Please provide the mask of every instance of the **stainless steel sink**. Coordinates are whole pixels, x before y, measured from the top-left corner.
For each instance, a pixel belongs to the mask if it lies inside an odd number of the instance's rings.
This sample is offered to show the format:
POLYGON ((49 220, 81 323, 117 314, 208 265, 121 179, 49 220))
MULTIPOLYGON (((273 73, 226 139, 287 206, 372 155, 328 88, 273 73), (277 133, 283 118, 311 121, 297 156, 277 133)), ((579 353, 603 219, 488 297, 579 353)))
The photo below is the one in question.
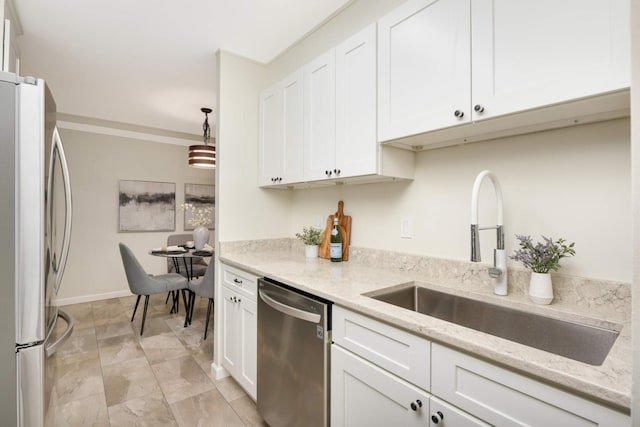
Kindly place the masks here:
POLYGON ((411 283, 364 294, 366 296, 417 312, 499 337, 592 365, 601 365, 619 334, 621 326, 612 324, 610 329, 557 319, 441 292, 418 286, 411 283))

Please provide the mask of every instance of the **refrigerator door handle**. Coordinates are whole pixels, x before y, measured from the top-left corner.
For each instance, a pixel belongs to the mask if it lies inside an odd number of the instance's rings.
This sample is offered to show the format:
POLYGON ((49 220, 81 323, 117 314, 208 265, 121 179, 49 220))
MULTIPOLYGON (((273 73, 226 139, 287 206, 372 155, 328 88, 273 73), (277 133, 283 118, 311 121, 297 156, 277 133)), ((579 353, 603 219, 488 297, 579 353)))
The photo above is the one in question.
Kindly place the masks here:
MULTIPOLYGON (((54 285, 56 292, 58 291, 66 264, 68 255, 71 234, 72 212, 72 203, 70 179, 67 161, 57 127, 53 130, 52 153, 50 157, 48 191, 49 196, 53 194, 53 170, 55 158, 54 153, 57 150, 63 177, 63 181, 65 196, 65 220, 62 247, 62 251, 60 255, 58 266, 54 266, 55 272, 55 281, 54 285)), ((51 242, 50 247, 53 248, 53 242, 51 242)), ((48 237, 52 240, 52 235, 48 237)))
POLYGON ((259 290, 259 295, 262 300, 268 305, 272 308, 276 310, 289 316, 293 317, 313 323, 318 323, 321 319, 321 315, 319 314, 301 310, 279 302, 275 300, 266 294, 263 290, 259 290))
POLYGON ((58 316, 64 319, 67 324, 67 328, 65 330, 57 340, 49 345, 46 346, 45 351, 46 358, 50 357, 57 352, 57 351, 68 339, 71 335, 74 328, 74 321, 72 316, 66 312, 62 310, 58 310, 58 316))

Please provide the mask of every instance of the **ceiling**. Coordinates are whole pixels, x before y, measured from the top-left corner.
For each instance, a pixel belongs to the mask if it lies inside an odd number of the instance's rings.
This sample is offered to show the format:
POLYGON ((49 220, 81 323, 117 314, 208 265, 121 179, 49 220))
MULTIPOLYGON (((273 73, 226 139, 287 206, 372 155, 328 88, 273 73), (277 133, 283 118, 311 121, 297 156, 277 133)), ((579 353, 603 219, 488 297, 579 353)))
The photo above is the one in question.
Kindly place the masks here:
POLYGON ((21 54, 21 74, 42 77, 47 81, 53 92, 59 112, 79 116, 199 135, 204 117, 200 107, 215 107, 216 93, 216 50, 223 49, 266 64, 347 4, 351 0, 189 0, 182 2, 171 0, 111 0, 107 1, 73 0, 13 0, 22 26, 22 35, 17 38, 21 54))

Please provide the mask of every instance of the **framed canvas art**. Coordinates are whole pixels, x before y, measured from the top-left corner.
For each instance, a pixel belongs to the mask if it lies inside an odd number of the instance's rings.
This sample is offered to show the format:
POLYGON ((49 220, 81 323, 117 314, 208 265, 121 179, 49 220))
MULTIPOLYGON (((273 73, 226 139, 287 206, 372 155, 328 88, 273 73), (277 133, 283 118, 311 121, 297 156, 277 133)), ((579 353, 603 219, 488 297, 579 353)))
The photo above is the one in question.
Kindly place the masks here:
POLYGON ((162 231, 175 231, 175 183, 125 180, 119 180, 119 232, 162 231))
MULTIPOLYGON (((191 184, 187 183, 185 186, 185 202, 194 205, 194 208, 200 208, 211 207, 210 220, 207 226, 208 229, 214 229, 215 189, 215 185, 197 184, 191 184)), ((185 211, 184 220, 184 230, 192 230, 195 228, 189 222, 193 215, 193 211, 185 211)))

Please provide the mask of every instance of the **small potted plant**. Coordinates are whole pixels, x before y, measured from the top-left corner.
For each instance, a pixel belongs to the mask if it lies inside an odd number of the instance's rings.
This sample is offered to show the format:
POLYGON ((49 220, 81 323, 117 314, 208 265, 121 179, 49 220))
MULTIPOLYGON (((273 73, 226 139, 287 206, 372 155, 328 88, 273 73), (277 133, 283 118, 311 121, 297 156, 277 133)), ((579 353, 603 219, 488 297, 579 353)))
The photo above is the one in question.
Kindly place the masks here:
POLYGON ((560 259, 575 255, 575 242, 568 244, 565 239, 560 238, 555 241, 551 238, 541 236, 544 242, 537 242, 535 246, 530 236, 519 235, 515 234, 521 248, 514 251, 514 255, 509 258, 522 262, 524 266, 532 270, 529 291, 529 296, 535 303, 542 304, 549 304, 553 299, 553 293, 550 270, 557 271, 560 267, 560 259))
POLYGON ((312 226, 308 227, 304 226, 301 234, 297 232, 295 236, 305 244, 305 256, 308 258, 318 258, 318 247, 322 240, 322 231, 319 229, 312 226))

